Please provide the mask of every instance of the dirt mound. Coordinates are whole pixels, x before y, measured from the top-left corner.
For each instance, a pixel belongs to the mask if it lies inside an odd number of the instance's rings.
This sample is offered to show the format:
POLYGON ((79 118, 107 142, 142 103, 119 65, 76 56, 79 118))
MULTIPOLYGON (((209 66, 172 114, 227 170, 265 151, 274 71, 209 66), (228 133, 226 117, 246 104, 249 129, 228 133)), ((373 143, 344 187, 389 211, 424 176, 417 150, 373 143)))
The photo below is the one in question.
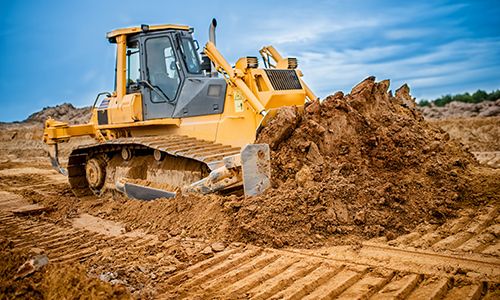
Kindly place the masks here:
POLYGON ((443 131, 425 122, 405 84, 394 95, 388 91, 389 81, 376 82, 373 76, 354 87, 350 94, 344 95, 340 92, 328 97, 322 102, 310 102, 302 112, 294 108, 286 108, 279 111, 277 115, 259 135, 258 142, 269 143, 272 149, 272 174, 275 187, 261 196, 243 200, 233 222, 242 240, 255 242, 270 243, 278 246, 320 241, 337 234, 353 233, 367 237, 383 235, 392 238, 423 222, 439 223, 452 216, 466 189, 467 167, 477 165, 472 155, 464 150, 443 131))
POLYGON ((467 146, 470 151, 500 151, 500 116, 496 117, 480 118, 443 119, 429 121, 438 126, 450 134, 450 136, 467 146))
POLYGON ((91 201, 58 198, 44 205, 57 207, 51 217, 61 218, 77 209, 112 220, 124 221, 130 228, 141 228, 149 232, 174 236, 178 235, 230 242, 239 241, 262 245, 303 247, 350 242, 378 236, 385 236, 390 239, 410 231, 419 224, 441 223, 454 216, 459 207, 471 204, 477 205, 497 197, 493 189, 480 191, 482 186, 495 186, 499 174, 493 173, 480 184, 471 183, 474 171, 479 167, 473 156, 465 150, 444 131, 426 122, 416 106, 407 86, 400 88, 394 96, 388 91, 389 81, 375 82, 375 78, 368 78, 354 88, 348 96, 338 93, 320 102, 309 103, 303 110, 291 107, 281 108, 268 126, 261 131, 257 142, 268 142, 272 149, 272 164, 273 188, 259 197, 180 195, 173 199, 145 202, 125 199, 121 196, 111 195, 91 201))
POLYGON ((69 195, 64 199, 58 198, 43 204, 57 208, 49 216, 63 219, 77 209, 113 220, 123 221, 131 228, 141 228, 154 233, 195 237, 228 242, 239 241, 276 246, 313 246, 383 236, 390 239, 410 231, 421 223, 441 223, 454 216, 456 209, 472 199, 477 203, 489 201, 494 193, 478 194, 471 190, 471 170, 478 167, 476 160, 443 130, 425 121, 405 84, 393 94, 388 92, 389 81, 376 82, 371 76, 359 84, 347 95, 337 93, 320 102, 310 102, 302 109, 287 107, 278 110, 276 117, 259 133, 258 142, 266 142, 272 147, 273 187, 260 197, 180 195, 176 198, 150 202, 140 202, 109 195, 96 201, 77 201, 69 195))
POLYGON ((500 116, 500 99, 494 101, 485 101, 478 103, 467 103, 454 101, 449 103, 442 107, 439 107, 434 105, 422 107, 419 107, 423 114, 425 118, 430 119, 462 118, 479 117, 487 117, 500 116))
POLYGON ((70 103, 65 103, 52 107, 46 107, 41 110, 32 114, 25 120, 22 122, 29 123, 43 123, 50 117, 57 120, 62 121, 68 122, 71 124, 80 124, 87 123, 89 120, 91 115, 91 111, 90 107, 76 108, 70 103))

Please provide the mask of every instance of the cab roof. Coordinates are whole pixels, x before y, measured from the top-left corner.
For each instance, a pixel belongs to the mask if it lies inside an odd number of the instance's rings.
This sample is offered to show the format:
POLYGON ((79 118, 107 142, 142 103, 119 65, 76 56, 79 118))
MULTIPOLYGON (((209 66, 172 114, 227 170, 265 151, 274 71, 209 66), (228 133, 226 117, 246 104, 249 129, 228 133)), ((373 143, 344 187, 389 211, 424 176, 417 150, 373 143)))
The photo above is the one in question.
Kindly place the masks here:
POLYGON ((192 29, 188 26, 184 25, 168 24, 164 24, 162 25, 142 25, 139 27, 133 27, 118 29, 112 31, 107 33, 106 37, 111 41, 109 42, 114 42, 116 37, 120 35, 128 35, 143 32, 151 31, 168 30, 168 29, 175 30, 183 30, 188 31, 192 29))

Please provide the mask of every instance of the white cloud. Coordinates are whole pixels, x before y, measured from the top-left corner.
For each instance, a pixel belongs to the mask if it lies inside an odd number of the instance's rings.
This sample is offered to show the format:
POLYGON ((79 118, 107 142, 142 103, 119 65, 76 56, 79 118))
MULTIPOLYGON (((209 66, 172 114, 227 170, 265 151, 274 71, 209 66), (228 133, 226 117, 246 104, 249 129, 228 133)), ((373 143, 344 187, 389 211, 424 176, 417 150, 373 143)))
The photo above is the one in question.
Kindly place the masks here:
POLYGON ((306 24, 296 20, 291 19, 283 20, 269 20, 260 25, 260 30, 256 30, 257 34, 247 36, 248 41, 259 43, 269 43, 270 40, 274 45, 297 44, 316 42, 326 35, 355 29, 372 28, 381 26, 381 20, 372 19, 356 20, 343 20, 338 18, 316 17, 316 18, 307 20, 306 24))
MULTIPOLYGON (((305 79, 321 96, 325 96, 335 90, 343 90, 348 92, 353 85, 370 75, 392 79, 394 85, 400 85, 406 82, 412 85, 414 89, 443 88, 442 93, 446 93, 447 89, 460 87, 460 85, 479 77, 489 74, 498 76, 498 62, 500 55, 500 39, 483 39, 479 40, 467 40, 453 41, 446 44, 425 49, 429 53, 406 55, 398 60, 390 57, 404 51, 405 46, 399 45, 391 45, 384 47, 375 47, 343 51, 331 50, 323 52, 314 52, 306 51, 297 53, 301 68, 305 75, 305 79), (373 58, 379 58, 379 62, 373 62, 373 58)), ((432 95, 423 93, 422 96, 428 97, 432 95)))

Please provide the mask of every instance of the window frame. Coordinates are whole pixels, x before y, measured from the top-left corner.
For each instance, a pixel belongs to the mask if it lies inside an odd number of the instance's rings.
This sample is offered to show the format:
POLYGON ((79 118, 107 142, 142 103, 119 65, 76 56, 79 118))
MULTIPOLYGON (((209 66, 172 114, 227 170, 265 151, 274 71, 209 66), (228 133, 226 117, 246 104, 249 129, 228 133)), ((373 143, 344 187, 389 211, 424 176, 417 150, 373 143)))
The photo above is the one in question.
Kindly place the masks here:
POLYGON ((186 69, 186 70, 189 74, 193 74, 198 75, 202 74, 201 63, 200 58, 197 51, 193 41, 192 37, 183 35, 178 39, 180 49, 182 56, 182 60, 186 69), (188 66, 188 64, 186 60, 186 53, 183 42, 186 39, 191 46, 197 62, 198 63, 199 71, 197 72, 191 72, 188 66))
MULTIPOLYGON (((141 60, 141 44, 139 40, 135 39, 128 42, 127 41, 126 56, 127 61, 126 64, 126 83, 127 95, 129 92, 132 93, 138 92, 130 90, 130 76, 131 72, 130 65, 132 55, 138 55, 137 56, 136 60, 138 65, 137 75, 139 76, 138 80, 141 80, 142 75, 141 60), (128 55, 128 51, 131 49, 136 49, 134 48, 129 48, 129 43, 137 43, 137 47, 136 50, 131 53, 131 55, 128 55)), ((137 84, 138 82, 133 81, 137 84)))
MULTIPOLYGON (((179 82, 177 87, 176 92, 173 98, 170 102, 163 98, 161 101, 153 101, 152 93, 157 93, 149 88, 149 97, 151 102, 156 104, 159 103, 168 103, 174 105, 177 103, 178 97, 182 89, 184 78, 182 70, 179 69, 179 65, 177 64, 180 59, 176 50, 174 41, 171 36, 171 34, 162 34, 160 35, 155 35, 149 36, 143 39, 144 51, 143 50, 144 56, 144 77, 150 82, 150 77, 148 65, 148 46, 147 44, 148 40, 165 38, 169 41, 172 48, 172 52, 176 62, 177 71, 179 79, 179 82)), ((163 93, 165 93, 162 89, 158 87, 163 93)))

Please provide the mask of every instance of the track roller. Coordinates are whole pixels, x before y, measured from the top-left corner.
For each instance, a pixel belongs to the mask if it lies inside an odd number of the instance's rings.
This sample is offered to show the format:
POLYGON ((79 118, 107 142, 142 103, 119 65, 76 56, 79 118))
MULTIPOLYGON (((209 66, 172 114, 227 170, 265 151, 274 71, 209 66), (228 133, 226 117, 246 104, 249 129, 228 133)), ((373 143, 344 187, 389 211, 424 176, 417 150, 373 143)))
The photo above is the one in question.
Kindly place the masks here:
POLYGON ((106 162, 104 158, 100 157, 93 157, 88 160, 85 166, 86 176, 87 181, 90 188, 95 191, 99 191, 104 185, 106 176, 106 162))
POLYGON ((131 159, 133 155, 131 149, 127 147, 123 147, 125 148, 122 148, 121 153, 121 157, 122 155, 123 160, 127 161, 131 159))

